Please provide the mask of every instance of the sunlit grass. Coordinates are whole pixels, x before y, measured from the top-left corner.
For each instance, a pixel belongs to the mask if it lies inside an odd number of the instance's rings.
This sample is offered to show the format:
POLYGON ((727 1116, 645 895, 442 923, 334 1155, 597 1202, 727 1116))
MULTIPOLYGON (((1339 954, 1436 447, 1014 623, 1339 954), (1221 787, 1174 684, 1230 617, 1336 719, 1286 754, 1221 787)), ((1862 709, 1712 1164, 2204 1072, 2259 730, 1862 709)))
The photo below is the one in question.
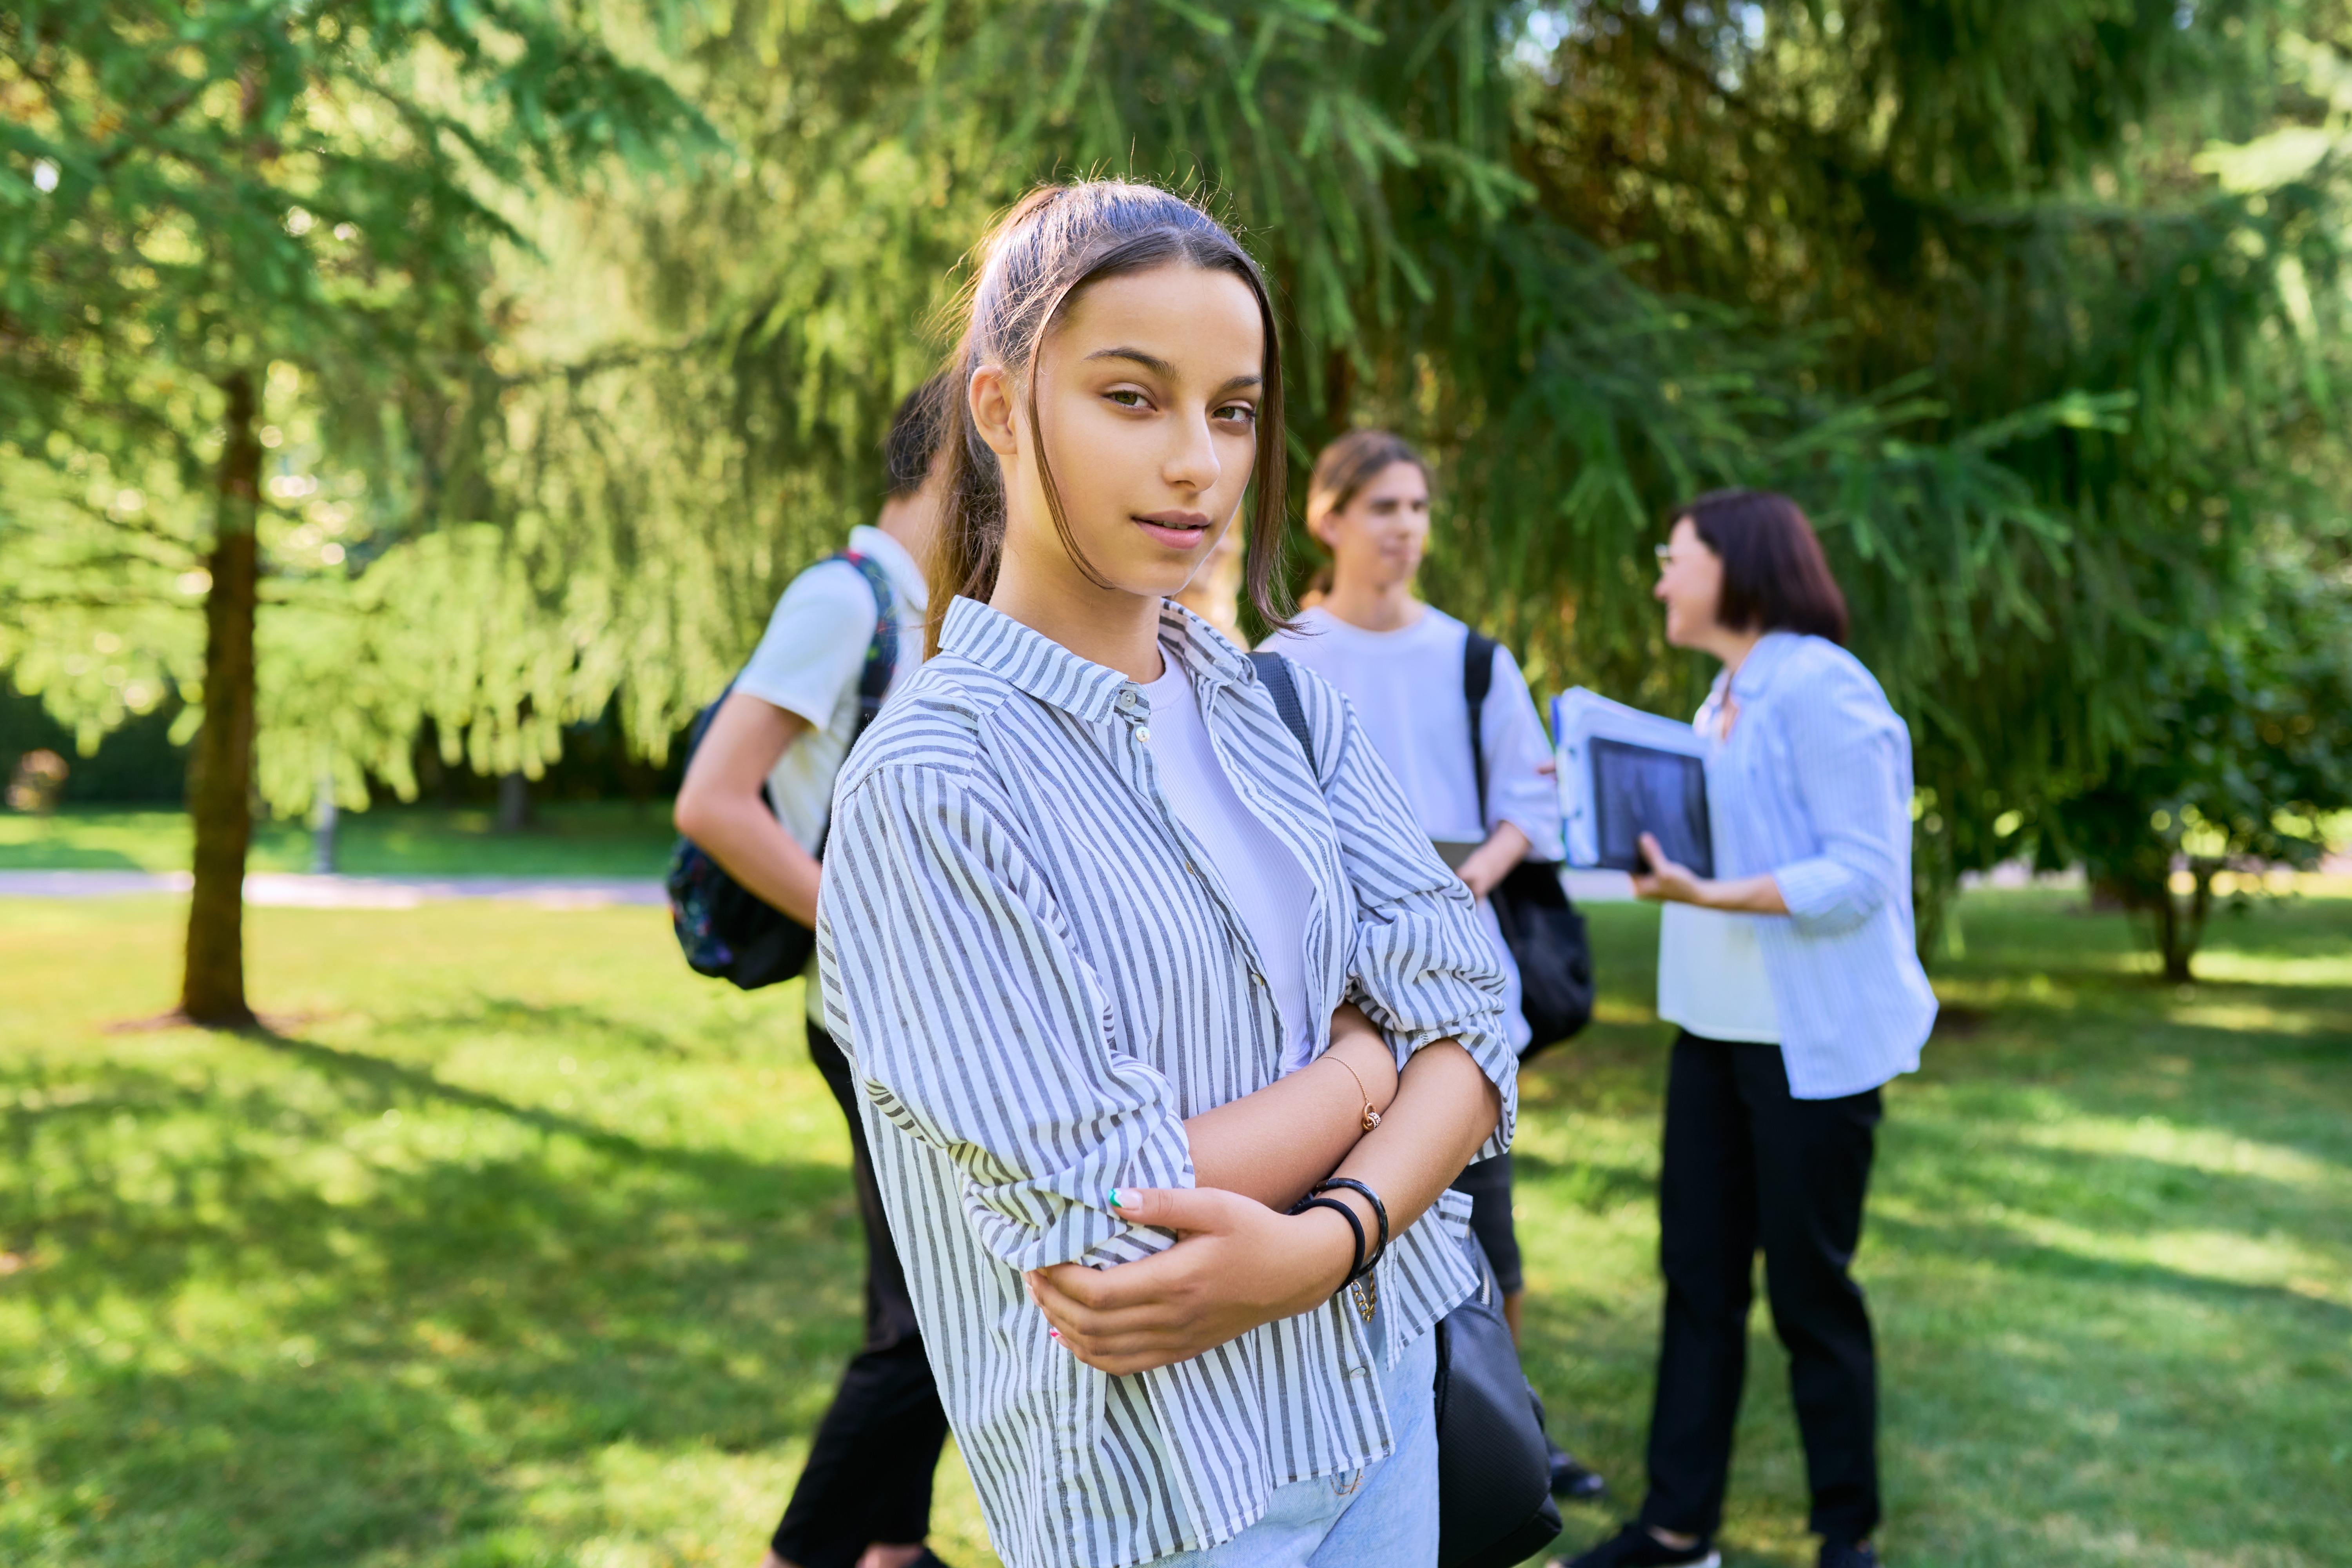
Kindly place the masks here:
MULTIPOLYGON (((254 993, 279 1033, 254 1038, 106 1026, 168 1007, 182 906, 163 900, 0 903, 0 1562, 34 1565, 752 1564, 857 1332, 859 1250, 839 1119, 803 1052, 796 987, 747 996, 685 973, 657 910, 530 911, 450 903, 408 911, 253 911, 254 993)), ((1893 1088, 1862 1260, 1884 1346, 1889 1561, 1909 1564, 2315 1564, 2352 1561, 2352 899, 2308 898, 2216 920, 2205 982, 2184 993, 2141 976, 2125 926, 2055 894, 1979 895, 1965 908, 1968 957, 1937 980, 1952 1005, 1922 1073, 1893 1088)), ((1664 1030, 1650 1016, 1654 915, 1619 906, 1591 910, 1605 984, 1600 1024, 1526 1075, 1519 1204, 1531 1277, 1528 1362, 1564 1438, 1636 1499, 1658 1313, 1654 1194, 1664 1030)), ((1759 1307, 1725 1551, 1737 1566, 1810 1564, 1801 1470, 1779 1351, 1759 1307)), ((941 1479, 940 1548, 957 1565, 991 1563, 970 1486, 951 1455, 941 1479)), ((1574 1509, 1567 1545, 1599 1533, 1611 1510, 1574 1509)))

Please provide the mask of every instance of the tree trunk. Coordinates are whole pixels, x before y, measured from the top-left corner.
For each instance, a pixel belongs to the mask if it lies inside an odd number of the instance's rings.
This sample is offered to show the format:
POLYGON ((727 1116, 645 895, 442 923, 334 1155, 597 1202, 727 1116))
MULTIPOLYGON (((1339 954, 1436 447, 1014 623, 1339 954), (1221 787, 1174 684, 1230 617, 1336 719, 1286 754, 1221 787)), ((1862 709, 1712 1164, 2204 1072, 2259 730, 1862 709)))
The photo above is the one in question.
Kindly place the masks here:
POLYGON ((194 884, 186 938, 182 1010, 191 1022, 209 1026, 246 1027, 256 1022, 245 992, 242 940, 242 884, 250 840, 255 720, 255 631, 257 573, 256 526, 261 459, 255 382, 251 373, 241 370, 223 379, 225 442, 218 469, 216 537, 209 561, 202 724, 190 754, 189 805, 194 836, 194 884))
POLYGON ((498 785, 498 804, 494 829, 500 834, 520 833, 530 826, 532 819, 531 801, 527 776, 520 771, 500 774, 498 785))

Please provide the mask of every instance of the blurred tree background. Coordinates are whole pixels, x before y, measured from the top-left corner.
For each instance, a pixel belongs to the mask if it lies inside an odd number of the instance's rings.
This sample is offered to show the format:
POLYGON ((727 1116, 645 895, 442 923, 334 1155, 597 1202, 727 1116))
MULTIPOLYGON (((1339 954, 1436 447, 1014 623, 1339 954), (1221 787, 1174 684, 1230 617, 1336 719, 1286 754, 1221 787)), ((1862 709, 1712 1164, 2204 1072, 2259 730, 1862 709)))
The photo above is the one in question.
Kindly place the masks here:
MULTIPOLYGON (((2346 0, 1580 0, 1580 4, 819 0, 604 5, 456 14, 407 34, 372 19, 371 87, 393 76, 487 153, 446 177, 492 219, 394 336, 319 332, 255 358, 262 449, 258 792, 272 809, 299 812, 328 773, 349 798, 409 794, 421 734, 454 766, 535 775, 575 723, 600 718, 651 759, 748 649, 782 584, 872 510, 887 413, 933 364, 965 251, 992 213, 1040 179, 1113 172, 1197 191, 1238 226, 1279 289, 1294 373, 1293 463, 1350 425, 1392 425, 1442 467, 1431 597, 1517 645, 1538 688, 1580 682, 1669 710, 1693 705, 1705 671, 1658 643, 1648 555, 1674 501, 1727 482, 1788 489, 1815 516, 1856 610, 1855 645, 1914 727, 1923 947, 1932 950, 1958 874, 2023 853, 2170 882, 2182 822, 2237 824, 2228 854, 2276 856, 2344 795, 2347 463, 2343 439, 2352 27, 2346 0), (468 27, 572 41, 632 88, 584 120, 510 86, 512 49, 467 49, 468 27), (718 134, 627 157, 683 123, 663 84, 718 134), (2201 722, 2194 780, 2169 764, 2201 722)), ((199 562, 219 525, 201 494, 223 395, 207 369, 177 426, 117 419, 102 444, 37 398, 0 407, 0 664, 84 738, 205 690, 199 562)), ((112 315, 155 253, 81 246, 67 216, 121 182, 100 106, 212 13, 188 3, 155 13, 41 7, 0 20, 0 382, 71 355, 85 376, 169 374, 112 315)), ((321 275, 332 203, 282 184, 257 196, 254 277, 321 275)), ((409 121, 338 117, 350 167, 408 178, 409 121)), ((289 34, 369 12, 284 6, 289 34)), ((247 66, 224 54, 212 92, 233 95, 247 66)), ((353 257, 355 302, 383 273, 353 257)))

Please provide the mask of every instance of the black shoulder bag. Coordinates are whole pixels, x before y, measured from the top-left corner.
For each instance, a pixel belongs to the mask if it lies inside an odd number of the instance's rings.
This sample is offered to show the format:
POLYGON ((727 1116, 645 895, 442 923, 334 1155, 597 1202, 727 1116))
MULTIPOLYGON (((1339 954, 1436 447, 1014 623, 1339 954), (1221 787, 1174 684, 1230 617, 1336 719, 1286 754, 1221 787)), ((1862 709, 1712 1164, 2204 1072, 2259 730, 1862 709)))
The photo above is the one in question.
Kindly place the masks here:
MULTIPOLYGON (((702 848, 682 836, 676 841, 666 881, 675 934, 690 967, 700 974, 727 980, 748 992, 802 974, 814 945, 814 933, 738 883, 702 848)), ((877 619, 861 672, 858 689, 859 712, 851 742, 852 751, 879 710, 897 666, 898 632, 894 599, 886 575, 876 563, 851 551, 830 558, 848 563, 859 572, 875 597, 877 619)), ((689 764, 713 718, 735 685, 730 686, 698 714, 689 731, 685 758, 689 764)), ((773 813, 773 802, 764 782, 759 798, 773 813)))
MULTIPOLYGON (((1578 1033, 1591 1019, 1594 991, 1591 959, 1585 922, 1560 885, 1558 864, 1528 858, 1517 865, 1493 890, 1489 900, 1521 979, 1521 1009, 1532 1034, 1524 1058, 1578 1033)), ((1464 682, 1481 828, 1486 824, 1487 775, 1483 752, 1482 711, 1491 686, 1496 642, 1473 629, 1465 641, 1464 682)))
MULTIPOLYGON (((1510 1568, 1544 1547, 1563 1527, 1549 1490, 1550 1460, 1542 1426, 1542 1409, 1525 1376, 1499 1307, 1499 1292, 1490 1268, 1475 1239, 1464 1239, 1465 1255, 1479 1277, 1478 1289, 1436 1323, 1436 1371, 1433 1393, 1438 1445, 1441 1568, 1510 1568)), ((1309 731, 1288 662, 1276 652, 1250 655, 1284 721, 1305 752, 1310 773, 1320 778, 1309 731)))

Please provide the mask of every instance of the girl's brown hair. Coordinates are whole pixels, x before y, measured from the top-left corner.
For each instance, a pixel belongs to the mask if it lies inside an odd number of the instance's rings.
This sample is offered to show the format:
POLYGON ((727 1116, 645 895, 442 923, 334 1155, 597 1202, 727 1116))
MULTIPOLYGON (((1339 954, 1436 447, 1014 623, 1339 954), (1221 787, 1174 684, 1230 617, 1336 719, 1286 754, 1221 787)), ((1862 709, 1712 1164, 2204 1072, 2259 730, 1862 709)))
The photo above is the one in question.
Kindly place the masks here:
MULTIPOLYGON (((974 426, 967 393, 972 374, 986 363, 1002 364, 1023 388, 1032 432, 1039 427, 1034 362, 1045 337, 1077 294, 1095 282, 1177 261, 1240 278, 1260 309, 1265 347, 1243 581, 1253 607, 1270 627, 1287 624, 1278 568, 1286 502, 1280 345, 1270 300, 1257 267, 1225 228, 1191 202, 1156 187, 1119 181, 1092 181, 1036 189, 1009 211, 982 240, 961 334, 943 370, 946 453, 940 531, 929 566, 926 652, 936 654, 948 605, 959 595, 985 601, 992 593, 1002 558, 1005 516, 1000 465, 974 426)), ((1037 452, 1040 478, 1055 530, 1074 563, 1100 584, 1072 533, 1040 437, 1037 452)))
POLYGON ((1382 429, 1359 429, 1334 440, 1318 456, 1310 475, 1307 504, 1307 525, 1311 535, 1324 518, 1345 510, 1358 493, 1388 468, 1402 461, 1420 468, 1425 481, 1431 479, 1428 464, 1404 438, 1382 429))

